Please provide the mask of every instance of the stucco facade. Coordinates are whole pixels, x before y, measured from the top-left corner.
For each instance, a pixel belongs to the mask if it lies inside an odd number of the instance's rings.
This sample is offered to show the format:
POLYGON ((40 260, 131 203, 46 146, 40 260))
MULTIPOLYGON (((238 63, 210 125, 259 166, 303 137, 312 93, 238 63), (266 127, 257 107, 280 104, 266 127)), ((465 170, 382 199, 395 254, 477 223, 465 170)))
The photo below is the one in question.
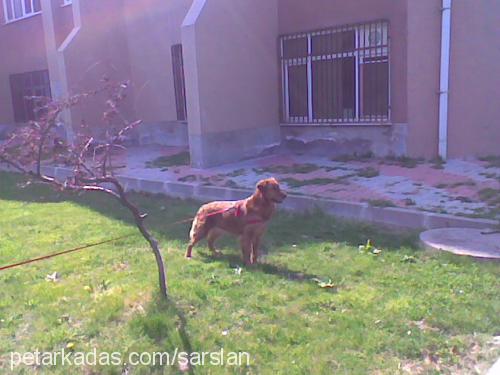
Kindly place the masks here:
MULTIPOLYGON (((131 86, 124 113, 131 119, 143 119, 145 125, 139 141, 189 146, 194 167, 207 167, 253 156, 291 140, 302 142, 310 152, 361 152, 368 149, 378 155, 392 154, 431 158, 438 154, 438 132, 441 31, 441 0, 230 0, 73 0, 72 5, 62 6, 61 0, 42 0, 42 13, 7 23, 0 6, 0 46, 3 52, 0 62, 0 124, 14 123, 14 117, 9 80, 11 74, 49 69, 52 96, 59 97, 94 89, 104 74, 115 80, 130 80, 131 86), (383 124, 290 124, 282 121, 283 86, 279 52, 279 36, 357 23, 385 20, 389 25, 390 49, 389 55, 390 119, 383 124), (187 121, 178 121, 171 46, 182 44, 187 121), (323 145, 315 151, 315 143, 323 145)), ((497 0, 454 1, 452 7, 448 129, 448 157, 482 156, 499 153, 500 131, 500 64, 500 50, 495 47, 500 37, 500 4, 497 0)), ((62 116, 68 129, 84 120, 98 131, 103 104, 101 98, 96 98, 62 116)))
POLYGON ((4 8, 0 5, 0 18, 2 21, 0 28, 0 46, 1 50, 0 67, 0 124, 10 124, 14 122, 14 116, 9 78, 10 75, 24 72, 44 70, 48 69, 42 19, 40 14, 25 19, 21 21, 4 24, 4 8))
POLYGON ((189 14, 183 25, 183 43, 186 55, 186 71, 189 136, 193 164, 200 167, 211 166, 235 159, 254 156, 264 149, 279 142, 278 97, 275 92, 278 86, 276 50, 276 37, 278 32, 277 13, 277 2, 273 0, 241 1, 229 2, 222 0, 198 1, 194 9, 200 11, 189 14))
POLYGON ((451 48, 449 133, 448 137, 449 147, 449 157, 483 156, 493 154, 500 155, 500 63, 500 49, 499 45, 500 37, 500 2, 495 0, 483 0, 479 1, 454 1, 452 15, 452 31, 451 48))

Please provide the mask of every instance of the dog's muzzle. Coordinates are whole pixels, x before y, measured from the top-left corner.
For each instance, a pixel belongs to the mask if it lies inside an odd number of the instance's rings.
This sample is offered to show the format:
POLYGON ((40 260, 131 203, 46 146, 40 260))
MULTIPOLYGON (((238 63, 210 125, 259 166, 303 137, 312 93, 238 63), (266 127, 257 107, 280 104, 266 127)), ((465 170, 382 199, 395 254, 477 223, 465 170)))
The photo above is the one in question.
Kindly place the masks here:
POLYGON ((274 202, 280 204, 278 203, 282 203, 285 199, 287 196, 287 194, 286 193, 282 193, 282 194, 281 198, 277 199, 273 199, 274 202))

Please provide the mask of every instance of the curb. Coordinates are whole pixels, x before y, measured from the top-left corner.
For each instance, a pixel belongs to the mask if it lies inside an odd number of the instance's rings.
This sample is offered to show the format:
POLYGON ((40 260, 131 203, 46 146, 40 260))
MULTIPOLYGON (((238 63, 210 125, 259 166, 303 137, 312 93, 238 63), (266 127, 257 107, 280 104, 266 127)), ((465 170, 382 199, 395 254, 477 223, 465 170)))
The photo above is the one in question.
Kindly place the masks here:
POLYGON ((496 375, 500 374, 500 357, 493 365, 489 370, 486 375, 496 375))
MULTIPOLYGON (((281 207, 288 211, 299 212, 311 211, 318 208, 328 214, 350 220, 380 224, 407 229, 431 229, 451 227, 462 227, 479 229, 494 228, 499 224, 494 220, 469 218, 445 214, 440 214, 401 208, 387 207, 388 208, 374 207, 366 203, 353 202, 319 198, 314 198, 290 194, 281 207)), ((237 200, 242 199, 252 194, 253 190, 197 185, 175 182, 165 182, 158 180, 145 179, 126 176, 117 176, 127 191, 138 191, 164 194, 171 197, 185 199, 190 198, 204 201, 221 200, 237 200)), ((41 168, 45 173, 60 179, 65 179, 71 172, 68 168, 45 166, 41 168)))

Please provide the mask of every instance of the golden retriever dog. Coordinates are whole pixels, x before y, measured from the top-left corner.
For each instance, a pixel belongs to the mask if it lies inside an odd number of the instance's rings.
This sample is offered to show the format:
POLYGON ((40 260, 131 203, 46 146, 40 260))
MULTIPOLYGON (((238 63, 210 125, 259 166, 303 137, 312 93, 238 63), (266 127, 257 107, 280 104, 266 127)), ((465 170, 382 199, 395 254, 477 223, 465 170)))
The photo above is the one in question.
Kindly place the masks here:
POLYGON ((190 233, 190 239, 185 258, 191 258, 193 246, 207 236, 208 247, 214 255, 220 254, 215 247, 215 240, 226 232, 240 237, 240 241, 244 265, 256 264, 259 253, 259 248, 261 239, 267 227, 267 223, 275 212, 275 205, 283 202, 288 195, 281 190, 278 181, 272 177, 258 182, 254 194, 244 200, 234 201, 218 201, 205 204, 198 211, 194 219, 190 233))

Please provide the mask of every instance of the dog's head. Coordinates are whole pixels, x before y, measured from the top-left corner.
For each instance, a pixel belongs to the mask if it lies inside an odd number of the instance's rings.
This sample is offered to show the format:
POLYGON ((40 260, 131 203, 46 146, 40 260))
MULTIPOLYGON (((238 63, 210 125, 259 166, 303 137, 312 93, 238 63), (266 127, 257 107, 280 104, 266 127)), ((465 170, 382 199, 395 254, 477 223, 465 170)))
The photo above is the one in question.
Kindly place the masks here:
POLYGON ((281 190, 278 181, 274 178, 270 178, 259 181, 257 185, 257 189, 264 198, 272 202, 277 203, 282 203, 287 196, 287 194, 281 190))

